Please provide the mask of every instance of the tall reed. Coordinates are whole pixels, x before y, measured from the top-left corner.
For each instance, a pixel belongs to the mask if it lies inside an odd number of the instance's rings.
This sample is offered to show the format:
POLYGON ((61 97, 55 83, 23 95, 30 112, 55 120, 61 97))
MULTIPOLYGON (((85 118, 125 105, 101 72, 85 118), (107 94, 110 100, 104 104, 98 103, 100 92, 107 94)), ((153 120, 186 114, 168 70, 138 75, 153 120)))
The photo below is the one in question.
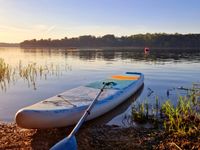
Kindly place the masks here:
MULTIPOLYGON (((28 85, 28 87, 34 87, 32 88, 36 89, 36 82, 38 78, 43 79, 41 78, 47 79, 47 76, 58 76, 62 75, 62 71, 61 70, 60 65, 52 63, 47 65, 38 65, 38 64, 34 62, 32 63, 28 63, 27 65, 23 65, 22 60, 21 62, 20 60, 18 65, 14 67, 8 64, 3 60, 5 59, 0 58, 0 82, 1 90, 3 90, 5 91, 11 82, 14 83, 19 79, 23 79, 28 85)), ((71 70, 71 68, 69 65, 65 64, 65 71, 71 70)))
POLYGON ((7 87, 7 84, 9 84, 11 79, 12 69, 8 64, 7 65, 1 57, 0 59, 0 85, 2 90, 5 90, 4 86, 5 87, 7 87))
POLYGON ((179 96, 177 101, 177 105, 175 107, 171 102, 171 100, 167 100, 160 106, 159 102, 158 97, 156 97, 155 102, 156 102, 155 107, 153 105, 151 108, 153 109, 148 109, 150 108, 150 104, 147 103, 147 101, 138 104, 133 106, 132 109, 132 117, 135 122, 141 123, 145 123, 149 122, 153 123, 157 127, 161 125, 161 127, 164 127, 165 131, 169 132, 170 133, 175 133, 178 135, 186 135, 195 134, 199 133, 200 127, 200 102, 199 97, 194 93, 192 93, 188 96, 179 96))

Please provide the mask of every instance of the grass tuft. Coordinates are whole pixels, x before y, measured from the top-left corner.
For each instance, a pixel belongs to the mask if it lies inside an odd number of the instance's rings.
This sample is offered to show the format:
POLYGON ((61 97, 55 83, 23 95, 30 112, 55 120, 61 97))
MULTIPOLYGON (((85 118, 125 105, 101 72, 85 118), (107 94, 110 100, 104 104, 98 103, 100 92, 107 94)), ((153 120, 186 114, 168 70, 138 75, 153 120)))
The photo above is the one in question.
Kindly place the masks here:
MULTIPOLYGON (((132 109, 132 114, 131 116, 134 121, 138 123, 145 123, 149 122, 153 124, 155 128, 156 127, 160 127, 164 129, 168 133, 172 133, 181 136, 199 134, 200 126, 200 102, 199 97, 196 92, 191 92, 189 96, 179 96, 176 107, 171 102, 171 100, 167 100, 160 106, 158 99, 158 97, 155 98, 155 104, 153 107, 146 101, 133 106, 132 109)), ((190 91, 198 91, 194 89, 190 91)))

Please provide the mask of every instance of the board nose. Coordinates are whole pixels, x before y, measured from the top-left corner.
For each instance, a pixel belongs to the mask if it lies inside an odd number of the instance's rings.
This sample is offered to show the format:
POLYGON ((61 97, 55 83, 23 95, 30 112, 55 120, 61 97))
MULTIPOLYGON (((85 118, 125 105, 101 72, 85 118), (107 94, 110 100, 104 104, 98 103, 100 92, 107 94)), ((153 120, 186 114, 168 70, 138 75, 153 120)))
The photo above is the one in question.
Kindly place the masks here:
POLYGON ((30 124, 34 124, 35 123, 31 120, 30 113, 29 112, 23 109, 22 109, 18 111, 15 116, 15 121, 16 123, 19 127, 29 129, 30 124))
POLYGON ((23 120, 24 116, 23 118, 24 115, 22 111, 23 110, 19 110, 16 114, 15 116, 15 120, 16 124, 20 127, 23 127, 23 124, 24 120, 23 122, 24 118, 23 120))

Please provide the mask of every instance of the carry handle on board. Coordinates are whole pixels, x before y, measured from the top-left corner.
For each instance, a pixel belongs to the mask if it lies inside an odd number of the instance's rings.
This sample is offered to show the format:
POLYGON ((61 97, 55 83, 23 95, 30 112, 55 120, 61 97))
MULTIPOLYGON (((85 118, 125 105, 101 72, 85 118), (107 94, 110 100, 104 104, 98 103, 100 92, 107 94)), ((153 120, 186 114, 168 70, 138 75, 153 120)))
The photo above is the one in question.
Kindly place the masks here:
POLYGON ((74 136, 75 134, 81 126, 87 117, 89 115, 92 108, 105 88, 105 87, 110 85, 113 84, 111 85, 116 85, 116 83, 114 82, 103 82, 103 86, 100 91, 96 97, 86 110, 83 115, 78 122, 72 131, 69 135, 69 136, 65 138, 52 147, 50 150, 64 150, 62 149, 71 150, 77 150, 77 144, 75 136, 74 136))

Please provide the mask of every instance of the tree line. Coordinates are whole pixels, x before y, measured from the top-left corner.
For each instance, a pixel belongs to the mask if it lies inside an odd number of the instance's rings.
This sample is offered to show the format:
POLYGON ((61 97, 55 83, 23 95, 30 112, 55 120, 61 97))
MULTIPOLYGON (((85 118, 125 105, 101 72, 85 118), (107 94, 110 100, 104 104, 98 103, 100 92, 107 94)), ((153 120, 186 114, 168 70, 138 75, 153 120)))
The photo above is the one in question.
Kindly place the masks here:
POLYGON ((45 39, 35 40, 37 39, 30 40, 26 40, 20 43, 21 48, 22 47, 69 47, 73 48, 86 47, 144 47, 149 46, 147 47, 174 48, 200 48, 200 34, 177 34, 179 33, 174 34, 158 33, 152 34, 149 33, 145 34, 138 34, 129 36, 125 36, 117 37, 116 36, 112 34, 108 34, 101 37, 97 37, 90 35, 86 35, 73 38, 68 38, 66 37, 62 39, 45 39))

